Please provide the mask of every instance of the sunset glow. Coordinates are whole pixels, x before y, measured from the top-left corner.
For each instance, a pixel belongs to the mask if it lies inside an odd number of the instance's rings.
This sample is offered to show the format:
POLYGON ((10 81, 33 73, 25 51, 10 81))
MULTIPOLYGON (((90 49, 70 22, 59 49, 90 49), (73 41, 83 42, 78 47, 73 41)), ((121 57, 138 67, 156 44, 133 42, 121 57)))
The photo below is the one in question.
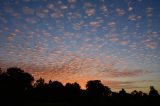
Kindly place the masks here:
POLYGON ((85 85, 88 80, 101 80, 103 84, 109 86, 114 91, 118 91, 122 88, 129 92, 134 89, 141 90, 145 92, 149 92, 149 86, 153 85, 158 90, 160 90, 160 15, 160 0, 1 0, 0 3, 0 67, 4 70, 9 67, 19 67, 33 75, 37 79, 41 77, 47 82, 50 80, 56 80, 60 81, 64 84, 68 82, 77 82, 85 89, 85 85))

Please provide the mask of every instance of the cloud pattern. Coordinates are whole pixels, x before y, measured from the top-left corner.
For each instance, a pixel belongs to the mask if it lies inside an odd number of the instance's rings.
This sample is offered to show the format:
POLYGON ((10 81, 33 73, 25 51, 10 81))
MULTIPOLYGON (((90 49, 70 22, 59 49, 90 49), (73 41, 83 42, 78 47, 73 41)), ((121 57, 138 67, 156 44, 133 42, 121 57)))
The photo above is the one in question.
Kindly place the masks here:
POLYGON ((138 86, 133 84, 135 80, 130 83, 127 83, 127 86, 122 86, 121 83, 123 79, 128 80, 134 78, 141 78, 138 80, 145 80, 147 82, 149 77, 154 82, 156 87, 159 79, 154 77, 154 72, 159 76, 160 62, 160 25, 158 24, 160 19, 160 13, 158 4, 159 0, 122 0, 118 1, 102 0, 94 1, 84 0, 52 0, 54 1, 46 0, 26 0, 18 1, 6 0, 0 2, 0 66, 4 69, 8 67, 15 66, 21 67, 23 68, 37 77, 44 77, 45 79, 62 80, 64 83, 68 81, 78 81, 83 85, 88 80, 97 78, 105 82, 113 79, 117 81, 116 83, 113 82, 112 86, 116 88, 115 86, 129 88, 138 86))

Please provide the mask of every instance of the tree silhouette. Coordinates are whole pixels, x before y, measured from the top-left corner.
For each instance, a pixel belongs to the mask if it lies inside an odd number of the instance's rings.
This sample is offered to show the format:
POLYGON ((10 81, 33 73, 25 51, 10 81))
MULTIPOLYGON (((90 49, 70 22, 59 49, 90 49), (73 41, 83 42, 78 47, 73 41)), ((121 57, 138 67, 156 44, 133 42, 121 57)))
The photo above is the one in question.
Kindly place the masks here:
POLYGON ((7 98, 8 101, 14 103, 12 104, 16 103, 17 98, 18 100, 22 101, 26 92, 30 89, 32 89, 32 83, 34 80, 34 78, 30 74, 25 72, 19 68, 14 67, 12 68, 8 68, 6 72, 1 74, 0 77, 0 85, 3 87, 0 87, 1 91, 0 89, 0 94, 2 95, 4 100, 7 98))
POLYGON ((80 89, 81 89, 79 84, 75 82, 76 83, 66 83, 65 88, 72 91, 73 92, 80 91, 80 89))
POLYGON ((32 86, 32 83, 34 80, 33 76, 30 74, 25 72, 19 68, 9 68, 8 70, 7 68, 7 73, 9 76, 9 77, 13 78, 13 81, 14 79, 16 83, 20 85, 17 86, 24 88, 22 89, 26 89, 32 86))
POLYGON ((45 80, 42 78, 38 78, 40 79, 36 80, 36 83, 33 85, 38 88, 39 88, 44 86, 45 84, 45 80))
POLYGON ((144 96, 145 94, 141 91, 137 92, 139 91, 135 90, 131 92, 131 95, 137 97, 144 96))
POLYGON ((65 92, 68 97, 72 98, 75 97, 73 98, 78 97, 81 95, 81 88, 79 84, 75 82, 76 83, 66 83, 65 88, 65 92))
POLYGON ((155 97, 159 96, 158 91, 153 87, 155 86, 150 86, 149 96, 154 97, 155 97))
POLYGON ((127 91, 126 93, 125 89, 122 88, 119 92, 119 95, 124 97, 127 96, 127 91))
POLYGON ((131 92, 131 95, 135 96, 136 94, 137 96, 138 92, 139 91, 135 90, 131 92))
POLYGON ((103 85, 100 80, 90 80, 92 81, 88 81, 86 85, 86 90, 88 91, 89 95, 93 96, 97 96, 97 97, 101 96, 110 95, 111 93, 111 91, 109 87, 103 85))
POLYGON ((50 80, 47 84, 43 78, 41 78, 35 81, 34 86, 33 84, 34 78, 30 74, 25 72, 19 68, 14 67, 12 68, 8 68, 7 71, 3 71, 5 72, 0 71, 0 106, 8 106, 14 105, 19 106, 23 105, 27 106, 31 106, 33 105, 29 103, 34 103, 43 104, 43 102, 45 106, 48 106, 44 103, 50 103, 54 105, 57 105, 54 103, 64 103, 64 105, 64 106, 68 105, 73 106, 81 106, 85 105, 92 106, 114 106, 121 105, 126 106, 130 105, 132 106, 137 105, 135 106, 155 105, 159 103, 160 97, 157 90, 152 86, 150 88, 149 95, 140 91, 135 90, 130 93, 130 94, 126 92, 123 88, 118 93, 114 92, 112 92, 110 88, 102 84, 100 80, 92 80, 88 81, 86 85, 86 89, 82 90, 79 84, 75 82, 76 83, 68 83, 64 86, 61 82, 57 81, 52 81, 50 80), (25 105, 27 103, 29 105, 25 105))
POLYGON ((51 93, 54 99, 55 98, 60 98, 61 99, 64 93, 64 87, 62 83, 58 81, 52 81, 54 82, 50 81, 48 85, 49 89, 49 90, 51 93))

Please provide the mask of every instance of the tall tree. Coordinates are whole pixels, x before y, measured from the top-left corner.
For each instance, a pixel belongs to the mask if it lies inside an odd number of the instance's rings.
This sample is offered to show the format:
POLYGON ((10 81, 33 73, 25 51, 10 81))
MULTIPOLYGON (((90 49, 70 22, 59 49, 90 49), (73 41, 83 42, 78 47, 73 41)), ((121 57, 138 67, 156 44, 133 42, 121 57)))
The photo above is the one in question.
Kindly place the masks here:
POLYGON ((91 80, 87 82, 86 87, 87 92, 88 90, 89 95, 96 96, 101 96, 110 95, 111 93, 111 91, 109 87, 103 85, 100 80, 91 80))

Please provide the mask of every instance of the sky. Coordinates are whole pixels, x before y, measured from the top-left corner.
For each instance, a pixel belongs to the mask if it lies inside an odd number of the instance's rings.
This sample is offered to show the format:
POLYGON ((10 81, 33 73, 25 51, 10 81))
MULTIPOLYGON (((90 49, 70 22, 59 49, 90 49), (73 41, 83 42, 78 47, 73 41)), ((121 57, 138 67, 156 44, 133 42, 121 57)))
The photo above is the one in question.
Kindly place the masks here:
POLYGON ((160 91, 160 23, 160 0, 1 0, 0 3, 0 67, 4 70, 9 67, 19 67, 33 75, 37 79, 41 77, 47 81, 52 80, 56 80, 60 81, 64 84, 68 82, 77 82, 85 89, 85 85, 88 80, 101 80, 103 84, 110 87, 114 91, 118 91, 122 88, 129 92, 135 90, 141 90, 145 92, 149 92, 149 86, 153 86, 160 91))

